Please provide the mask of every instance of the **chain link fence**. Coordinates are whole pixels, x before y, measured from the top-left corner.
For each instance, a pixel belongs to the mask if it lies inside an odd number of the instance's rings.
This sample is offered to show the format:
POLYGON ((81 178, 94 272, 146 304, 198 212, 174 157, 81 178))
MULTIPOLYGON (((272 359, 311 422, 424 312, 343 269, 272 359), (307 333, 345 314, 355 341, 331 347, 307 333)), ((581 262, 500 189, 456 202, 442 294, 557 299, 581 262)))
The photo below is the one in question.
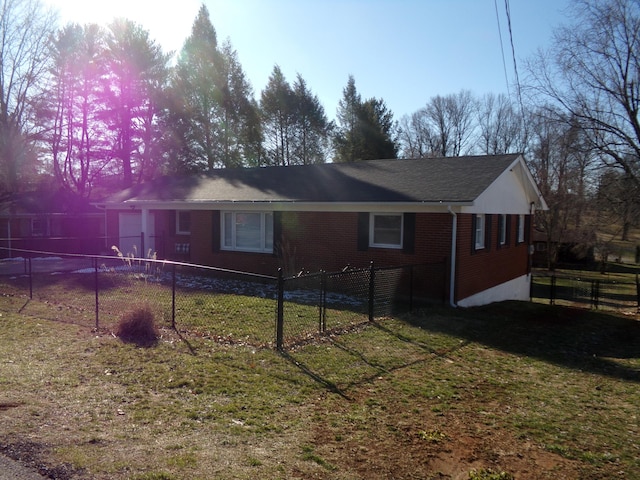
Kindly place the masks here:
POLYGON ((150 308, 159 327, 169 328, 226 343, 243 343, 259 346, 273 346, 283 349, 329 333, 339 333, 374 319, 407 311, 427 303, 442 303, 445 297, 446 272, 445 263, 394 267, 349 269, 339 272, 321 272, 292 277, 273 277, 191 264, 123 256, 88 256, 25 251, 28 257, 0 260, 0 291, 2 308, 41 318, 75 323, 96 329, 116 331, 123 314, 145 305, 150 308))
POLYGON ((310 340, 319 335, 344 331, 377 318, 409 312, 418 307, 436 303, 444 303, 446 298, 446 262, 439 263, 390 267, 376 267, 372 264, 366 268, 353 269, 349 268, 339 272, 320 272, 315 274, 280 278, 278 284, 279 295, 281 299, 277 322, 277 348, 290 347, 310 340))
POLYGON ((601 278, 595 278, 587 274, 572 275, 541 272, 533 275, 531 286, 531 300, 552 304, 573 306, 583 308, 625 311, 633 310, 637 312, 640 308, 640 281, 637 275, 627 275, 622 278, 613 279, 605 277, 601 278))

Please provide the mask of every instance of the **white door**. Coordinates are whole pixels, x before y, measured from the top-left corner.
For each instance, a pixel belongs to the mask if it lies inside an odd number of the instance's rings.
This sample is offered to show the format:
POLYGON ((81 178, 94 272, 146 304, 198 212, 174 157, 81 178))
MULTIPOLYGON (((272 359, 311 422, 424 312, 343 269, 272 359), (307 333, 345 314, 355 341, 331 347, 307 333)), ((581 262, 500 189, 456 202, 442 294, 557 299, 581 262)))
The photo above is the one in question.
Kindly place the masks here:
POLYGON ((119 213, 119 244, 117 246, 124 256, 129 256, 132 254, 136 257, 143 258, 147 258, 147 251, 150 249, 155 252, 155 227, 154 216, 150 212, 147 216, 147 223, 146 234, 144 240, 144 253, 141 248, 142 217, 142 213, 119 213))

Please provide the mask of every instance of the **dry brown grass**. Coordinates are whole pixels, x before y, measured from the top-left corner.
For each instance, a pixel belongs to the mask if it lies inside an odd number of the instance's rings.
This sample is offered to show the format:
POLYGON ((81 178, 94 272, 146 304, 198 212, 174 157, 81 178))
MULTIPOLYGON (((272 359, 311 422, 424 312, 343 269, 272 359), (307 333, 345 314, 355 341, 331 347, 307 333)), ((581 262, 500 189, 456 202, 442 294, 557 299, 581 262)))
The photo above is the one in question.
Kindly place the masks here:
POLYGON ((117 326, 116 334, 122 341, 144 347, 150 347, 157 344, 159 334, 155 322, 154 314, 151 308, 147 303, 136 307, 124 313, 120 321, 117 326))

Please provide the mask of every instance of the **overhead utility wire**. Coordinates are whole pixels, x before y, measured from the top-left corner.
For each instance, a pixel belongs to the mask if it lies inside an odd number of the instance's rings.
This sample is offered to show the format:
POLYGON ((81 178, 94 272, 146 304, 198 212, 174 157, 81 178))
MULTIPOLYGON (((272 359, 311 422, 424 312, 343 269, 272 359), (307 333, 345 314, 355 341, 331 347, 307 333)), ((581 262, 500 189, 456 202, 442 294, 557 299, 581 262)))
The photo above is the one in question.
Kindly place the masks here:
POLYGON ((507 72, 506 62, 505 58, 503 42, 501 30, 500 19, 497 3, 497 0, 494 0, 494 3, 497 23, 502 57, 503 69, 505 77, 505 81, 508 95, 510 96, 509 82, 507 72))
POLYGON ((520 85, 518 72, 514 46, 512 30, 510 9, 509 0, 505 0, 505 7, 507 19, 509 35, 513 61, 516 85, 516 90, 518 99, 520 106, 523 119, 524 119, 525 115, 521 92, 521 85, 520 85))

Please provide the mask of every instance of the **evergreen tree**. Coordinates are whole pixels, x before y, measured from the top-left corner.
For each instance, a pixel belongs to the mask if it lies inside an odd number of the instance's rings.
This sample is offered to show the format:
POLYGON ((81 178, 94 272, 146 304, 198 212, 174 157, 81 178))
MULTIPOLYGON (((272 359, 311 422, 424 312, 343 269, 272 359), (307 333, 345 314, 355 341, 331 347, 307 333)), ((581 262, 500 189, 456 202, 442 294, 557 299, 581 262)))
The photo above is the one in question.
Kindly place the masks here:
POLYGON ((336 153, 336 162, 348 162, 362 160, 396 158, 398 150, 397 128, 393 119, 393 115, 382 99, 371 98, 363 102, 360 95, 357 91, 354 78, 350 76, 347 85, 343 90, 343 97, 339 103, 337 115, 339 125, 334 136, 334 142, 336 153))
POLYGON ((245 164, 255 165, 259 163, 261 137, 259 116, 255 102, 251 101, 253 94, 252 88, 243 71, 236 52, 228 41, 222 46, 221 57, 221 77, 223 81, 221 92, 222 122, 221 129, 222 151, 222 163, 226 166, 241 166, 245 164))
POLYGON ((114 134, 113 154, 120 162, 124 186, 133 185, 135 168, 138 182, 143 176, 145 159, 149 161, 154 135, 152 130, 158 110, 157 104, 157 92, 164 86, 168 73, 167 66, 168 58, 157 44, 149 38, 148 32, 130 20, 117 19, 110 25, 110 34, 107 38, 107 53, 108 75, 106 79, 105 92, 106 109, 105 117, 114 134))
POLYGON ((358 159, 358 153, 361 148, 361 139, 359 135, 359 112, 362 102, 360 94, 357 91, 354 77, 350 74, 347 85, 343 90, 343 96, 338 105, 337 115, 338 127, 335 134, 334 141, 337 162, 351 162, 358 159))
POLYGON ((196 171, 224 166, 223 139, 222 127, 224 115, 222 107, 224 76, 223 60, 218 49, 216 32, 211 22, 207 8, 202 5, 192 27, 191 35, 185 42, 178 59, 171 87, 170 119, 180 159, 180 168, 189 171, 196 171))
POLYGON ((362 136, 360 157, 362 160, 379 159, 395 159, 397 156, 398 149, 392 112, 388 109, 385 103, 382 99, 371 98, 363 103, 360 107, 358 112, 358 116, 361 138, 362 136))
POLYGON ((39 112, 46 125, 46 133, 43 137, 51 153, 53 172, 59 185, 69 191, 82 196, 88 196, 95 180, 108 165, 111 158, 110 151, 112 134, 100 117, 104 109, 101 92, 105 71, 105 51, 104 30, 96 24, 83 26, 70 24, 58 31, 52 42, 49 94, 46 103, 39 112))
POLYGON ((285 78, 279 66, 276 65, 262 93, 260 106, 264 132, 265 152, 266 164, 287 166, 292 163, 292 141, 294 128, 293 124, 294 114, 294 93, 285 78))
POLYGON ((326 116, 318 97, 309 90, 302 76, 299 73, 293 86, 293 157, 296 164, 306 164, 325 163, 330 131, 332 126, 326 116))

